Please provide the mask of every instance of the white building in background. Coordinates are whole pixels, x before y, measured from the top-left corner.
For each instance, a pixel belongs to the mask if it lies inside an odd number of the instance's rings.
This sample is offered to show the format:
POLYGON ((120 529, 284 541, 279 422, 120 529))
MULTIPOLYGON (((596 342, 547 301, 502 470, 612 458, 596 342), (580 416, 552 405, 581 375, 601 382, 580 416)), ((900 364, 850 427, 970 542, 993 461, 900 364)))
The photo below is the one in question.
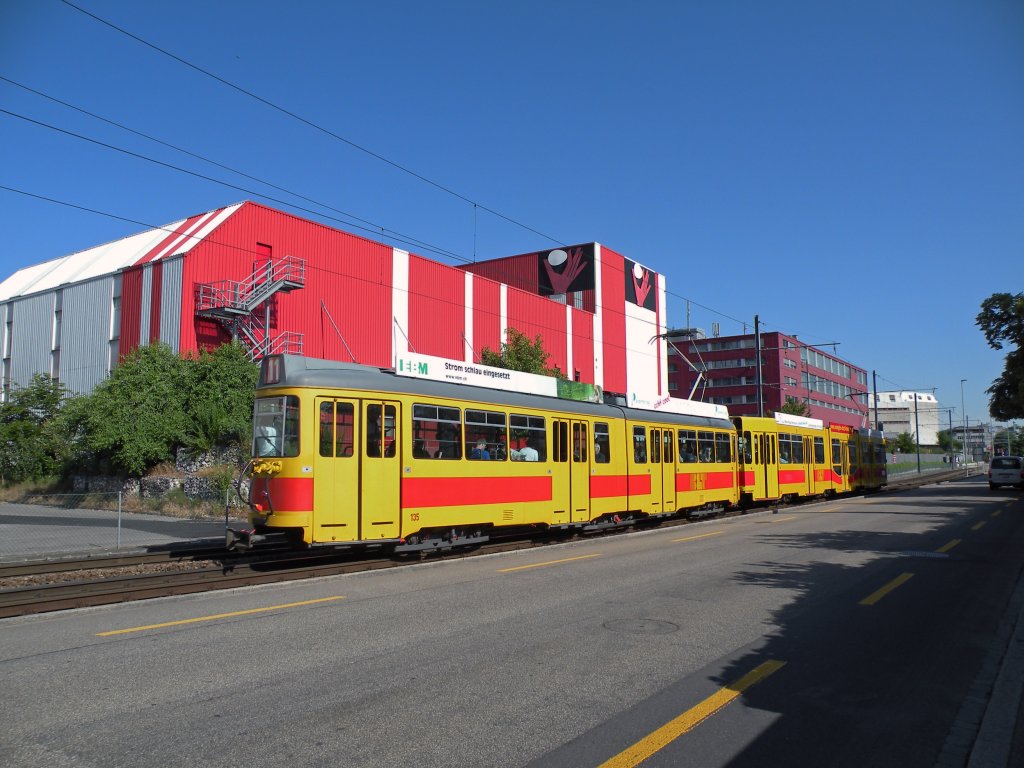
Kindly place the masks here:
POLYGON ((942 417, 946 414, 946 409, 941 409, 937 400, 932 393, 924 393, 904 391, 875 392, 871 401, 871 408, 877 407, 877 421, 881 423, 881 428, 886 434, 887 439, 894 439, 898 434, 909 433, 921 445, 933 446, 938 444, 938 432, 949 427, 943 423, 942 417))

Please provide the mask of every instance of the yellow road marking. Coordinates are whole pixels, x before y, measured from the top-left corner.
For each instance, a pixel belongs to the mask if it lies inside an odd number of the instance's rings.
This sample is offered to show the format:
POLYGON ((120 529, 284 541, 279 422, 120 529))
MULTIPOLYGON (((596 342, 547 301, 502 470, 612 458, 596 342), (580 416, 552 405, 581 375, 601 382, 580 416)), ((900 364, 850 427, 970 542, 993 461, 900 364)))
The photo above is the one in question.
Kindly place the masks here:
POLYGON ((767 522, 774 524, 775 523, 779 523, 797 519, 798 516, 794 515, 776 519, 771 519, 767 522))
POLYGON ((995 510, 992 514, 993 517, 998 517, 1001 513, 1002 510, 995 510))
POLYGON ((682 538, 672 540, 673 543, 683 542, 696 540, 714 536, 720 535, 724 533, 724 531, 716 531, 698 535, 682 538))
POLYGON ((96 636, 103 637, 137 632, 154 629, 195 623, 271 611, 315 604, 319 603, 344 599, 344 596, 334 596, 324 598, 245 610, 174 621, 98 633, 96 636))
POLYGON ((503 569, 498 569, 498 572, 510 572, 546 566, 587 559, 600 556, 600 553, 596 554, 586 555, 558 560, 538 563, 509 568, 503 569))
POLYGON ((982 521, 972 526, 972 530, 976 531, 983 527, 986 523, 985 521, 982 521))
POLYGON ((633 768, 722 709, 739 696, 748 688, 760 682, 784 666, 785 662, 769 659, 736 682, 723 688, 694 707, 685 712, 602 764, 599 768, 633 768))
POLYGON ((945 553, 949 551, 959 544, 963 540, 959 539, 954 539, 949 542, 935 551, 941 553, 945 553))
POLYGON ((827 507, 818 511, 822 512, 831 512, 838 511, 839 507, 834 506, 832 507, 827 507))
POLYGON ((860 605, 873 605, 883 598, 890 592, 910 579, 915 574, 911 573, 904 573, 866 598, 859 602, 860 605))

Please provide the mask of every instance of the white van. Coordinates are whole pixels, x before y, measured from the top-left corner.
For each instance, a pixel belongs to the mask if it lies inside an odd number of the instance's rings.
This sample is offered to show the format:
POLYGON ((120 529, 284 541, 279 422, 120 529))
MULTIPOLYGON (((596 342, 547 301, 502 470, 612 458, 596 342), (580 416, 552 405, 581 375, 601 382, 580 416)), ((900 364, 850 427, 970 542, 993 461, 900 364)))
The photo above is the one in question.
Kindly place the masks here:
POLYGON ((1004 485, 1011 485, 1024 490, 1024 458, 1013 456, 992 457, 988 473, 990 489, 994 490, 1004 485))

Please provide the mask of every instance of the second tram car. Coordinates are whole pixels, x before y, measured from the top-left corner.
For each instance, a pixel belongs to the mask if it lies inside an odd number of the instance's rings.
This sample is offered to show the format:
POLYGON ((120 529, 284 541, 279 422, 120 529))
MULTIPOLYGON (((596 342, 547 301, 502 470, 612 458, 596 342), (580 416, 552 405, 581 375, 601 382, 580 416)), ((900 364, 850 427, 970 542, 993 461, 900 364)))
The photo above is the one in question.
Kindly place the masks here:
POLYGON ((741 503, 759 503, 816 496, 829 496, 846 492, 876 489, 886 483, 884 438, 881 432, 868 429, 855 429, 847 425, 833 424, 826 425, 820 420, 777 413, 774 418, 742 416, 734 418, 740 445, 738 473, 741 503))

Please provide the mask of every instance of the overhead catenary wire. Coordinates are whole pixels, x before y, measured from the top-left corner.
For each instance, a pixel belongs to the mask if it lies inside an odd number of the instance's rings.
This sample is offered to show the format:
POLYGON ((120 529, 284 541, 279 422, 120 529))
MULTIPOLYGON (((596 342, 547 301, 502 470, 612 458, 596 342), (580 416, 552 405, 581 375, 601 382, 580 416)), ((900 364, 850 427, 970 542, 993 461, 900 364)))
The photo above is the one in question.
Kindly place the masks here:
MULTIPOLYGON (((415 245, 429 250, 440 255, 445 255, 457 260, 462 258, 458 254, 394 230, 390 229, 364 218, 250 174, 138 130, 48 94, 4 76, 0 74, 0 80, 67 108, 193 158, 288 194, 344 216, 354 221, 369 225, 367 231, 379 232, 388 237, 410 245, 415 245)), ((475 239, 474 241, 474 261, 475 259, 475 239)))
MULTIPOLYGON (((391 229, 296 192, 147 134, 0 75, 0 80, 98 120, 184 154, 337 213, 348 218, 343 219, 298 205, 281 199, 184 168, 23 115, 6 110, 0 110, 8 115, 90 143, 217 184, 315 216, 322 216, 330 220, 410 246, 422 248, 431 253, 465 263, 475 263, 477 259, 477 211, 481 209, 491 212, 487 207, 468 200, 474 207, 474 226, 473 253, 472 258, 391 229)), ((666 289, 666 295, 680 299, 740 325, 746 325, 744 321, 707 306, 693 299, 666 289)), ((525 227, 543 237, 549 237, 528 227, 525 227)))
POLYGON ((159 53, 256 101, 299 122, 374 158, 464 202, 470 204, 507 222, 560 245, 566 245, 563 242, 492 208, 476 201, 405 166, 390 159, 290 110, 156 45, 67 0, 60 0, 67 6, 159 53))
MULTIPOLYGON (((14 112, 0 108, 0 113, 114 151, 160 166, 239 191, 243 193, 316 216, 321 216, 353 228, 379 235, 381 228, 368 227, 313 210, 257 191, 194 171, 105 142, 14 112)), ((432 252, 470 264, 471 260, 454 252, 424 244, 420 241, 408 240, 396 234, 390 238, 409 245, 416 245, 432 252)))
MULTIPOLYGON (((474 207, 474 219, 477 209, 482 210, 559 245, 566 245, 561 240, 470 198, 446 186, 297 113, 149 41, 138 35, 68 0, 60 0, 64 5, 164 56, 307 126, 370 156, 474 207)), ((366 227, 336 218, 326 216, 335 221, 409 245, 419 246, 433 253, 468 263, 476 259, 476 237, 474 220, 474 252, 472 259, 400 233, 386 234, 394 231, 377 225, 366 227)), ((335 208, 228 167, 193 154, 193 156, 308 201, 337 212, 335 208)), ((324 215, 287 202, 214 179, 208 179, 216 183, 225 184, 246 193, 315 215, 324 215)), ((688 301, 714 314, 743 326, 748 322, 701 304, 667 289, 665 294, 688 301)), ((339 212, 352 219, 365 222, 366 220, 345 212, 339 212)), ((190 171, 179 169, 202 178, 208 178, 190 171)), ((2 78, 13 84, 20 85, 8 79, 2 78)), ((188 152, 167 144, 179 151, 188 152)))

